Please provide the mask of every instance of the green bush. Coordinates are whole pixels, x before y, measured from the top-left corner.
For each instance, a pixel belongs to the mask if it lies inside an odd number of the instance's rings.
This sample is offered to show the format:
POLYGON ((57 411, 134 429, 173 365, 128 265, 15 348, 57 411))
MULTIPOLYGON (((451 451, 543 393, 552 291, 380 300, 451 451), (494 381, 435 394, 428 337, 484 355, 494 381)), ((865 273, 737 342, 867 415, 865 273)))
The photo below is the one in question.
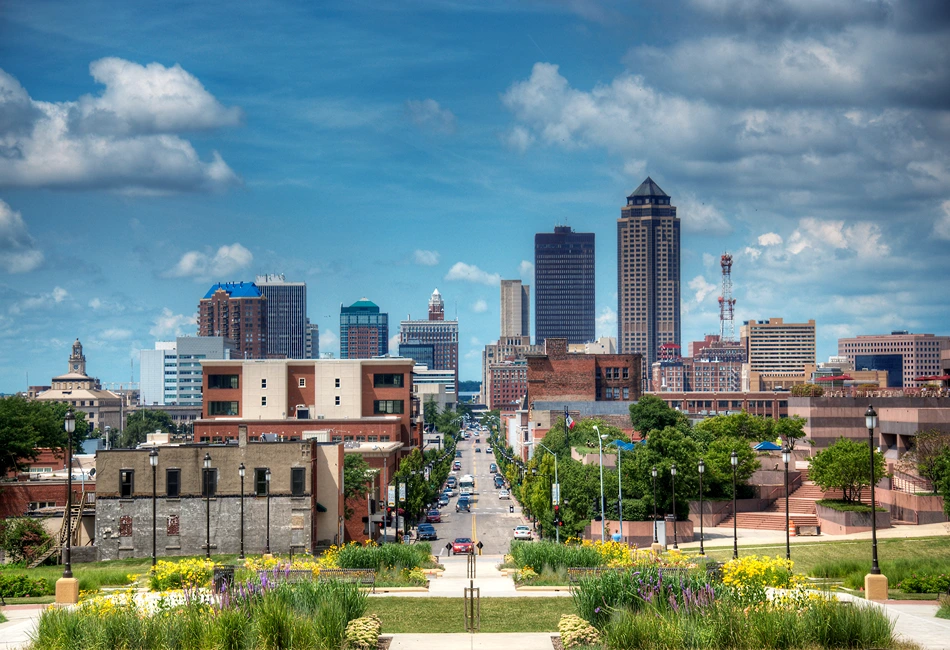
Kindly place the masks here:
POLYGON ((20 574, 7 574, 0 571, 0 596, 7 598, 33 597, 50 595, 54 592, 50 585, 43 579, 36 579, 20 574))
MULTIPOLYGON (((871 513, 871 505, 858 502, 850 502, 842 500, 830 499, 824 499, 816 501, 817 504, 831 509, 836 511, 845 512, 871 513)), ((877 512, 888 512, 884 507, 878 507, 877 512)))
POLYGON ((938 610, 935 617, 946 619, 950 619, 950 597, 944 596, 940 598, 938 610))
POLYGON ((27 563, 31 562, 41 554, 48 546, 52 539, 38 520, 27 517, 17 517, 15 518, 8 518, 0 522, 0 546, 6 553, 10 560, 15 563, 23 562, 27 563))
POLYGON ((411 545, 399 544, 386 544, 379 546, 364 546, 356 544, 349 544, 340 548, 337 557, 337 563, 340 568, 381 570, 387 568, 399 567, 404 568, 416 568, 427 567, 431 565, 431 545, 427 543, 419 543, 411 545))
POLYGON ((918 576, 915 574, 897 583, 897 588, 902 591, 910 593, 935 593, 942 594, 947 593, 950 588, 950 575, 944 573, 937 575, 926 575, 918 576))
POLYGON ((520 568, 529 567, 539 574, 546 570, 553 571, 558 571, 563 568, 578 567, 593 567, 600 566, 603 562, 602 557, 594 547, 564 544, 547 541, 537 541, 527 542, 519 540, 513 540, 510 546, 510 553, 516 566, 520 568))

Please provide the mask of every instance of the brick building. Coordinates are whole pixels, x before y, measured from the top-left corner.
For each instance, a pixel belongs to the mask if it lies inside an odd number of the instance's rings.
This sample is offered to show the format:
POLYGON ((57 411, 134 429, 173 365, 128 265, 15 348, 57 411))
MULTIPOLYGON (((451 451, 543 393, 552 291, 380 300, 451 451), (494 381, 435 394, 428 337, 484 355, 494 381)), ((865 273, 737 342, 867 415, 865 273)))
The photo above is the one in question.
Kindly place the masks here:
POLYGON ((235 283, 217 283, 211 287, 199 303, 198 335, 226 337, 235 343, 236 351, 232 356, 243 358, 258 359, 266 358, 268 349, 267 316, 267 302, 259 289, 254 283, 237 282, 235 283))
POLYGON ((362 298, 348 307, 341 306, 340 321, 340 359, 367 359, 385 355, 389 353, 388 314, 382 313, 377 305, 366 298, 362 298))
POLYGON ((400 322, 399 343, 399 355, 413 359, 418 365, 424 365, 433 370, 452 370, 455 376, 455 392, 458 392, 459 335, 458 320, 445 320, 444 300, 436 288, 428 301, 428 320, 408 320, 400 322))

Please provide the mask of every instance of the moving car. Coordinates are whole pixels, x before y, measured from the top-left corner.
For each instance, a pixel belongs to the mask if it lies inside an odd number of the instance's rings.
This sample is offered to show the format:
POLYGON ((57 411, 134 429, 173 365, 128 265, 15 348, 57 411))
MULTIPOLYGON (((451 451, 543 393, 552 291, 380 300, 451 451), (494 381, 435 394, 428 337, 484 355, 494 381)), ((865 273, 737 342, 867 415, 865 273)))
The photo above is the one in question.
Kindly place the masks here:
POLYGON ((490 473, 494 474, 497 473, 497 466, 495 463, 491 463, 490 466, 490 473))
POLYGON ((500 474, 495 474, 494 479, 494 484, 495 488, 500 488, 504 487, 504 479, 502 475, 500 474))
POLYGON ((461 458, 462 456, 462 452, 460 451, 456 451, 455 457, 457 458, 461 458))
POLYGON ((456 503, 456 511, 457 513, 462 511, 467 512, 471 512, 470 500, 466 497, 460 497, 456 503))
POLYGON ((474 546, 471 538, 460 538, 462 537, 454 539, 452 546, 452 554, 474 554, 474 546))
POLYGON ((428 511, 426 515, 426 523, 441 523, 441 515, 439 510, 434 509, 428 511))
POLYGON ((420 523, 417 529, 417 540, 436 540, 438 539, 435 527, 427 523, 420 523))
POLYGON ((519 540, 529 540, 533 539, 530 527, 525 525, 519 525, 514 528, 514 539, 519 540))
POLYGON ((501 489, 499 492, 499 499, 509 499, 510 501, 510 494, 508 490, 506 489, 501 489))
POLYGON ((440 507, 448 506, 450 499, 448 493, 443 493, 439 498, 438 503, 440 507))
POLYGON ((480 447, 476 447, 474 451, 477 453, 481 453, 481 449, 480 447))
POLYGON ((488 446, 486 450, 486 453, 490 453, 489 454, 493 453, 493 448, 490 446, 488 446))
POLYGON ((453 464, 453 469, 457 470, 461 470, 461 465, 460 461, 456 460, 453 464))
POLYGON ((447 486, 453 489, 457 486, 457 478, 453 476, 451 476, 447 478, 446 482, 447 486))

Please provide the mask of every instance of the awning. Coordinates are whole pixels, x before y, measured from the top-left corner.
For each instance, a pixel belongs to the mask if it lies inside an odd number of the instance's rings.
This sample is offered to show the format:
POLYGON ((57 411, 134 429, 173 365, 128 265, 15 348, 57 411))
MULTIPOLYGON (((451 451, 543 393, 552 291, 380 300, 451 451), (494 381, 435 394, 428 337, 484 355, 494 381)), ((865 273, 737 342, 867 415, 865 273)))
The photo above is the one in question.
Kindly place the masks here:
POLYGON ((316 501, 316 508, 317 512, 321 513, 325 513, 328 512, 327 508, 320 503, 316 501))
POLYGON ((778 451, 782 449, 781 446, 778 445, 769 441, 763 441, 756 445, 752 448, 757 451, 778 451))
POLYGON ((816 381, 853 381, 852 377, 848 375, 838 375, 840 376, 819 377, 816 381))
POLYGON ((940 376, 928 376, 916 377, 913 381, 946 381, 950 380, 950 375, 942 375, 940 376))

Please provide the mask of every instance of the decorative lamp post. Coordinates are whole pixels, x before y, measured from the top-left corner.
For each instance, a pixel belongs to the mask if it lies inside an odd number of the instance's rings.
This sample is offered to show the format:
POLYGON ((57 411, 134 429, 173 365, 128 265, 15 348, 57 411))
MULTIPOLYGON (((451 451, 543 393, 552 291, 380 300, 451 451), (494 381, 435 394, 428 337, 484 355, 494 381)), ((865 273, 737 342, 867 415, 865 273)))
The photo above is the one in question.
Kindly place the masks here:
POLYGON ((157 482, 156 475, 159 455, 157 449, 153 448, 149 454, 149 461, 152 472, 152 556, 151 558, 152 566, 155 566, 157 561, 156 531, 157 525, 156 504, 157 482))
POLYGON ((656 481, 658 474, 656 466, 653 466, 651 470, 653 489, 653 497, 654 515, 653 519, 654 523, 653 530, 654 528, 653 544, 658 546, 657 527, 657 512, 656 489, 656 481))
POLYGON ((673 527, 673 536, 674 538, 673 549, 678 551, 677 538, 676 516, 675 499, 675 477, 677 472, 676 463, 672 464, 670 469, 671 473, 672 487, 672 505, 673 527))
POLYGON ((601 525, 601 541, 605 542, 605 532, 606 522, 604 508, 604 490, 603 467, 603 439, 606 438, 606 434, 601 435, 598 426, 594 424, 593 428, 597 432, 599 449, 600 469, 600 493, 601 525))
POLYGON ((700 555, 705 555, 704 550, 704 540, 703 517, 704 510, 703 509, 703 485, 702 481, 705 468, 704 460, 700 458, 698 463, 699 485, 699 490, 700 510, 699 514, 700 526, 700 555))
POLYGON ((782 458, 784 465, 785 497, 786 537, 786 559, 790 561, 790 521, 789 498, 789 463, 791 456, 791 451, 787 443, 782 449, 782 458))
POLYGON ((240 480, 240 550, 239 559, 245 559, 244 546, 244 484, 246 472, 245 465, 241 462, 238 469, 240 480))
POLYGON ((72 411, 68 410, 64 418, 64 428, 67 434, 67 466, 66 533, 66 543, 63 553, 64 571, 61 579, 57 580, 56 587, 56 604, 77 604, 79 592, 78 581, 73 576, 71 569, 71 544, 72 530, 71 526, 72 510, 72 435, 75 430, 75 418, 72 411))
POLYGON ((270 506, 271 492, 270 488, 271 480, 271 471, 269 467, 265 471, 266 495, 266 533, 265 554, 270 556, 270 506))
POLYGON ((211 480, 211 458, 210 453, 206 452, 203 461, 206 499, 206 558, 210 558, 210 518, 211 480))
MULTIPOLYGON (((556 454, 539 441, 538 440, 538 445, 552 454, 554 461, 555 477, 554 481, 557 488, 556 496, 552 487, 552 501, 554 506, 560 506, 560 489, 558 477, 558 463, 556 454)), ((556 542, 559 543, 559 527, 555 521, 556 542)))
POLYGON ((738 456, 737 451, 733 450, 730 457, 730 462, 732 467, 733 481, 733 500, 734 540, 733 559, 738 559, 737 533, 737 515, 736 490, 736 483, 738 460, 738 456))
POLYGON ((870 491, 872 534, 872 566, 869 574, 865 575, 865 598, 869 600, 886 600, 888 596, 888 581, 886 576, 882 575, 878 562, 876 527, 875 470, 875 459, 874 430, 878 424, 878 414, 870 404, 865 414, 869 438, 870 458, 870 491))

